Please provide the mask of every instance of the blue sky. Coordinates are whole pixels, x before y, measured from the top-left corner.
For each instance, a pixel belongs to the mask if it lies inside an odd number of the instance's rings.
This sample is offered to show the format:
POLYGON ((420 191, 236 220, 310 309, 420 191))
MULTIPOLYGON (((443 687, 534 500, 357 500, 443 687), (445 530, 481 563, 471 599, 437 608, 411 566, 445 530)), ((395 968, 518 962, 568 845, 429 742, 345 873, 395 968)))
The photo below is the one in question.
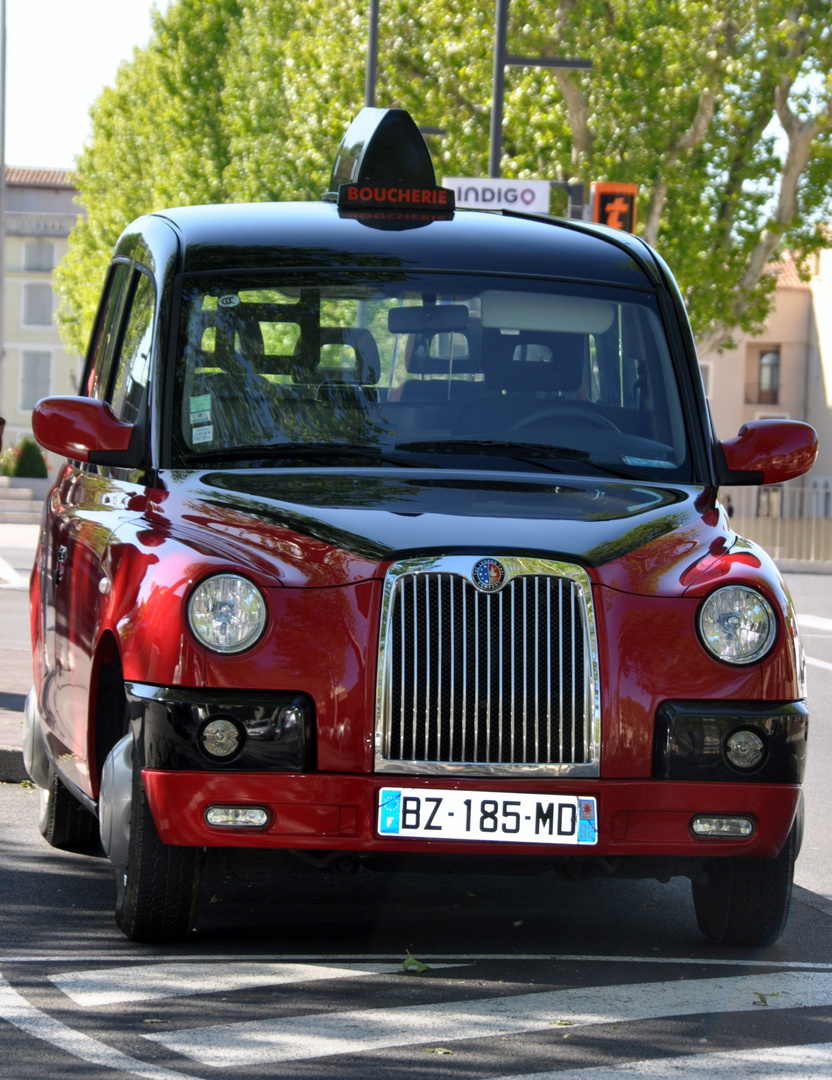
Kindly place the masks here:
POLYGON ((132 56, 134 47, 145 45, 151 34, 150 13, 153 6, 165 11, 169 0, 84 0, 5 0, 7 47, 6 106, 6 161, 7 165, 72 168, 89 133, 88 110, 105 86, 113 83, 119 63, 132 56))

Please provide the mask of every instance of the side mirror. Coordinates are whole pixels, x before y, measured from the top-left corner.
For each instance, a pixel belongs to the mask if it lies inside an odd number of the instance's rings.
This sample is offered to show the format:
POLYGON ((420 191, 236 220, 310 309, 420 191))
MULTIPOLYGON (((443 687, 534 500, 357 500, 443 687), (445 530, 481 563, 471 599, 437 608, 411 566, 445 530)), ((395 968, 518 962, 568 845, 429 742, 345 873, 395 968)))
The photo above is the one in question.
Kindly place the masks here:
POLYGON ((45 449, 71 460, 120 467, 135 467, 139 464, 143 450, 139 429, 118 419, 108 404, 97 399, 83 397, 57 396, 43 399, 36 404, 32 416, 33 433, 38 443, 45 449))
POLYGON ((761 419, 745 424, 736 437, 718 444, 719 479, 721 484, 742 485, 781 483, 804 474, 814 465, 817 456, 818 438, 814 428, 803 422, 775 419, 761 419))

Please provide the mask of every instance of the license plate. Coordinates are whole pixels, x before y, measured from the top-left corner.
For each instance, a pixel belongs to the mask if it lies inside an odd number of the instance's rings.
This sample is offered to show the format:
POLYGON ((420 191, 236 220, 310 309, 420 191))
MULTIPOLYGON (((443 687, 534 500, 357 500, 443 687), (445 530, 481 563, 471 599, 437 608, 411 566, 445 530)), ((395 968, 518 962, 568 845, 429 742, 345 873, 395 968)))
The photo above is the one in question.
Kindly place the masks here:
POLYGON ((437 789, 381 788, 378 812, 378 833, 384 837, 490 841, 496 842, 580 845, 597 844, 597 805, 594 797, 437 789))

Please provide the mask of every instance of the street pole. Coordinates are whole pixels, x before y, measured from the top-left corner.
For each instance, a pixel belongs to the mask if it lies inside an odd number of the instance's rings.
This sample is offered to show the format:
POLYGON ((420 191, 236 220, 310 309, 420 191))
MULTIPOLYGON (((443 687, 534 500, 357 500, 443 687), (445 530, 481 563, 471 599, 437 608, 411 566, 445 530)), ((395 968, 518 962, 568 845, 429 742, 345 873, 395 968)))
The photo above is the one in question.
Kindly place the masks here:
POLYGON ((509 0, 496 0, 495 44, 494 49, 492 105, 490 131, 489 178, 500 178, 502 145, 502 123, 504 104, 505 69, 507 61, 506 50, 509 0))
POLYGON ((367 61, 365 84, 365 106, 375 107, 376 80, 377 76, 378 42, 379 0, 370 0, 369 17, 367 61))
MULTIPOLYGON (((5 225, 5 131, 6 107, 6 0, 0 0, 0 416, 2 416, 3 394, 5 371, 5 225)), ((2 430, 0 430, 0 445, 2 445, 2 430)))
POLYGON ((499 179, 501 172, 502 138, 502 126, 504 99, 505 67, 509 66, 526 67, 539 67, 581 70, 591 70, 593 61, 589 59, 565 59, 545 57, 524 57, 507 54, 508 0, 496 0, 496 12, 493 81, 489 165, 489 177, 499 179))

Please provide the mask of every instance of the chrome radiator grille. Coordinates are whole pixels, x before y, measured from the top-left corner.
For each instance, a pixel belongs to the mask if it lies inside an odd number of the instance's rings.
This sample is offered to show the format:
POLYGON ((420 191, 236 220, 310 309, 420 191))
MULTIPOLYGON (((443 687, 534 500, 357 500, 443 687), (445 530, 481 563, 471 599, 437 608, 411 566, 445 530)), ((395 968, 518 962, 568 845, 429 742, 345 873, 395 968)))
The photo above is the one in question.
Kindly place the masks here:
POLYGON ((477 558, 454 557, 395 566, 388 576, 381 646, 376 766, 380 772, 456 772, 510 775, 530 772, 560 775, 598 775, 597 665, 588 581, 580 567, 505 557, 506 581, 500 591, 486 592, 474 587, 470 572, 477 558))

